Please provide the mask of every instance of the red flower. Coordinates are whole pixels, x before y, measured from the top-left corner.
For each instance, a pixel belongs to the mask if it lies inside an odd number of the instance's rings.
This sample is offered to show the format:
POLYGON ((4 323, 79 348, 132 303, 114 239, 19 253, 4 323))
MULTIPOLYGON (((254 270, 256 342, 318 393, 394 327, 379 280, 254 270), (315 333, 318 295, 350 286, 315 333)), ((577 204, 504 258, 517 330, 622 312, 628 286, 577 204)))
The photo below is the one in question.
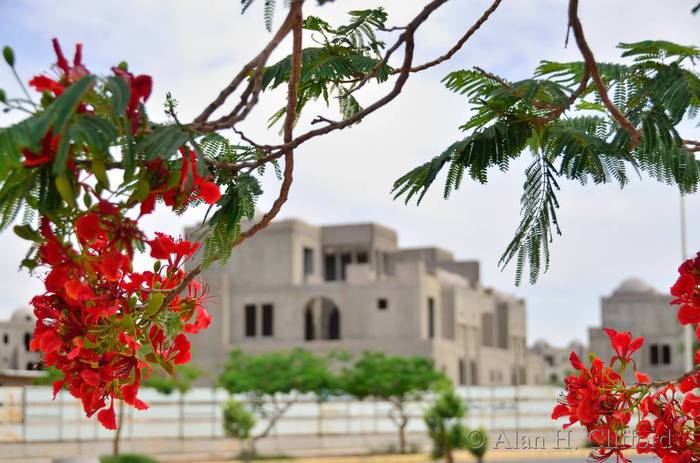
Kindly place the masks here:
POLYGON ((635 371, 635 377, 638 383, 643 384, 647 384, 651 383, 651 381, 648 375, 635 371))
POLYGON ((58 82, 46 76, 42 75, 38 75, 29 80, 29 86, 33 87, 39 92, 43 92, 45 91, 50 92, 57 96, 61 95, 66 88, 58 82))
POLYGON ((206 291, 201 284, 192 280, 188 286, 188 296, 184 302, 190 301, 194 306, 194 321, 184 325, 185 332, 194 334, 198 333, 201 329, 205 329, 210 326, 212 319, 211 315, 207 311, 203 304, 206 291))
POLYGON ((677 314, 678 320, 681 325, 694 324, 700 323, 700 308, 694 305, 688 304, 682 304, 677 314))
POLYGON ((118 67, 113 67, 112 70, 115 75, 125 80, 130 88, 130 98, 126 110, 126 114, 131 123, 132 134, 134 134, 138 131, 140 112, 139 105, 146 102, 150 96, 152 89, 152 78, 147 75, 140 75, 135 77, 132 73, 118 67))
POLYGON ((76 233, 79 239, 85 242, 91 242, 100 237, 104 237, 105 233, 99 224, 101 223, 100 218, 96 213, 88 212, 76 220, 76 233))
POLYGON ((218 185, 212 182, 205 181, 199 184, 199 194, 194 198, 200 198, 209 204, 215 204, 222 196, 220 191, 218 185))
POLYGON ((180 182, 180 191, 185 192, 187 183, 191 178, 192 185, 198 187, 200 193, 191 198, 191 200, 201 199, 210 204, 214 204, 220 199, 221 194, 217 185, 209 180, 209 177, 200 177, 196 154, 197 153, 184 147, 180 149, 183 156, 182 162, 180 182))
POLYGON ((55 96, 59 96, 65 89, 69 85, 77 81, 84 76, 90 73, 84 66, 82 62, 82 44, 77 44, 72 67, 68 62, 64 55, 58 40, 55 37, 52 41, 57 58, 55 65, 58 70, 59 76, 59 82, 44 75, 39 75, 30 80, 29 85, 33 87, 39 92, 48 91, 54 93, 55 96))
POLYGON ((682 273, 672 287, 670 291, 673 296, 680 297, 687 293, 691 292, 697 285, 696 278, 690 273, 682 273))
POLYGON ((80 301, 80 302, 95 298, 94 293, 90 287, 77 280, 69 280, 64 284, 65 292, 68 298, 76 302, 80 301))
POLYGON ((41 150, 39 153, 35 153, 26 148, 21 151, 24 157, 23 165, 28 168, 39 166, 52 161, 56 155, 58 144, 60 140, 60 136, 53 136, 50 130, 41 138, 41 150))
POLYGON ((116 428, 116 419, 114 409, 114 405, 112 401, 110 407, 102 410, 98 413, 97 417, 100 422, 106 429, 115 430, 116 428))
POLYGON ((616 330, 608 328, 603 328, 603 329, 609 337, 614 351, 615 351, 617 358, 625 362, 629 361, 632 354, 642 346, 644 340, 641 336, 634 339, 633 340, 630 332, 617 332, 616 330))
POLYGON ((199 243, 194 243, 183 240, 175 240, 170 236, 166 234, 157 232, 154 240, 147 241, 151 248, 151 257, 163 260, 167 260, 172 267, 177 267, 190 257, 196 252, 200 245, 199 243))

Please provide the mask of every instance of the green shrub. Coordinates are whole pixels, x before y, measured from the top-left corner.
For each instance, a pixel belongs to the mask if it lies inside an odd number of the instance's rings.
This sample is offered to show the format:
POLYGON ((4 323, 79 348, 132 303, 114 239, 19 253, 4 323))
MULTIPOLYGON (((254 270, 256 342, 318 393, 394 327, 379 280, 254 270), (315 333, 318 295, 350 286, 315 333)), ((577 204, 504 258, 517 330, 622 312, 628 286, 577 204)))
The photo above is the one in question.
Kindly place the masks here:
POLYGON ((466 438, 463 447, 465 448, 476 458, 477 462, 481 463, 488 447, 488 438, 486 432, 482 429, 469 431, 466 435, 466 438))
POLYGON ((224 406, 223 411, 223 424, 225 433, 229 436, 242 440, 248 439, 252 430, 256 423, 255 417, 252 412, 248 410, 244 404, 231 398, 224 406))
POLYGON ((432 456, 435 459, 443 458, 449 463, 453 462, 453 450, 457 448, 463 447, 467 434, 465 429, 460 422, 465 413, 465 407, 461 398, 451 389, 447 389, 441 393, 429 408, 425 411, 424 418, 425 423, 428 430, 428 434, 433 443, 432 456))
POLYGON ((146 455, 134 454, 122 454, 115 456, 104 456, 100 458, 101 463, 160 463, 155 459, 146 455))

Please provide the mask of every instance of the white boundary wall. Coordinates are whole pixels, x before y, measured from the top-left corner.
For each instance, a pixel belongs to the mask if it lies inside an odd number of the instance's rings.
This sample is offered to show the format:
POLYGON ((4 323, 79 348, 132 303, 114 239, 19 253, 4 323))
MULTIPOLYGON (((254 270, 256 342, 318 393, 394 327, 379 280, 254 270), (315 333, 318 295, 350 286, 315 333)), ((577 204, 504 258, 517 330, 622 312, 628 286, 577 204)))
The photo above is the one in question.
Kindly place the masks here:
MULTIPOLYGON (((29 386, 25 387, 0 387, 0 442, 29 442, 92 441, 112 438, 112 432, 102 428, 95 418, 89 419, 85 417, 79 402, 63 390, 53 402, 50 387, 29 386)), ((183 396, 177 393, 167 396, 159 394, 154 390, 143 388, 138 396, 151 405, 148 410, 138 411, 127 406, 122 436, 126 439, 155 438, 212 438, 223 437, 222 422, 222 405, 230 397, 225 390, 210 388, 195 388, 183 396)), ((561 390, 555 387, 520 387, 465 387, 457 389, 469 408, 463 424, 471 428, 483 427, 488 430, 555 430, 561 427, 549 417, 561 390)), ((272 431, 271 436, 315 436, 384 434, 397 432, 395 426, 388 416, 390 405, 384 402, 369 400, 358 402, 345 397, 334 397, 320 404, 312 397, 305 397, 290 408, 272 431)), ((408 425, 408 432, 424 432, 423 411, 429 404, 430 397, 423 401, 411 403, 408 408, 411 418, 408 425)), ((259 419, 258 427, 264 427, 264 420, 259 419)))

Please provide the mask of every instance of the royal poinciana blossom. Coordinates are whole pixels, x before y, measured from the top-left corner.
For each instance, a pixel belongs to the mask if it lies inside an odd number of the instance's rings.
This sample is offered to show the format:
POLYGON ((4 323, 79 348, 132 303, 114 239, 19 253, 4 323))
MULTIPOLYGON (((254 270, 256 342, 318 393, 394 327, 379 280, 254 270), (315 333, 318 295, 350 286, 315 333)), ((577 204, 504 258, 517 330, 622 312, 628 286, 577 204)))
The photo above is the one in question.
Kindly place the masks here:
MULTIPOLYGON (((700 385, 700 374, 697 368, 676 379, 652 382, 648 376, 637 370, 632 356, 643 344, 643 338, 634 339, 630 333, 605 329, 610 339, 614 355, 607 363, 592 354, 589 367, 572 351, 570 359, 572 365, 577 372, 565 379, 565 394, 553 410, 552 419, 569 418, 564 428, 579 423, 587 429, 589 439, 596 447, 591 456, 595 461, 603 461, 614 455, 617 461, 630 461, 622 452, 627 449, 633 449, 640 454, 654 454, 662 459, 662 463, 687 463, 700 461, 700 434, 696 425, 700 420, 700 396, 694 392, 700 385), (635 381, 632 385, 625 382, 625 371, 632 369, 635 381)), ((678 279, 670 290, 675 299, 671 303, 679 305, 678 318, 680 325, 700 324, 700 252, 697 257, 686 261, 680 266, 678 279)), ((700 349, 695 354, 695 363, 700 365, 700 349)), ((700 340, 700 329, 696 329, 696 335, 700 340)))
MULTIPOLYGON (((35 242, 36 252, 31 265, 43 274, 45 292, 31 300, 38 321, 30 349, 42 351, 46 366, 53 366, 63 372, 64 378, 53 385, 55 393, 65 386, 70 393, 81 401, 88 416, 96 415, 105 428, 116 429, 114 399, 120 399, 140 410, 149 406, 138 398, 139 383, 156 367, 172 372, 174 366, 190 361, 190 343, 184 333, 195 333, 210 326, 211 318, 204 306, 206 290, 193 279, 186 280, 185 263, 199 250, 200 244, 157 233, 150 240, 139 226, 139 219, 154 210, 158 201, 178 211, 197 201, 214 205, 221 197, 219 188, 199 165, 193 146, 186 143, 179 148, 180 159, 166 160, 159 157, 145 162, 139 173, 136 188, 128 194, 110 188, 103 153, 95 153, 89 136, 81 137, 70 131, 61 131, 53 118, 40 141, 39 150, 23 149, 23 167, 43 175, 54 174, 56 190, 67 206, 41 216, 37 231, 27 226, 16 228, 17 233, 35 242), (149 252, 154 261, 152 270, 136 271, 132 262, 138 249, 149 252), (63 137, 73 137, 64 144, 63 137)), ((77 46, 72 66, 66 59, 58 42, 53 40, 57 61, 54 67, 55 76, 39 75, 30 80, 29 85, 42 94, 42 103, 36 113, 49 112, 47 108, 73 85, 90 75, 82 62, 81 45, 77 46)), ((122 80, 129 92, 121 116, 123 136, 137 140, 150 130, 143 107, 151 92, 151 77, 144 75, 135 76, 123 66, 113 68, 114 78, 122 80)), ((85 120, 114 119, 112 99, 95 81, 88 86, 74 104, 75 117, 85 120)))

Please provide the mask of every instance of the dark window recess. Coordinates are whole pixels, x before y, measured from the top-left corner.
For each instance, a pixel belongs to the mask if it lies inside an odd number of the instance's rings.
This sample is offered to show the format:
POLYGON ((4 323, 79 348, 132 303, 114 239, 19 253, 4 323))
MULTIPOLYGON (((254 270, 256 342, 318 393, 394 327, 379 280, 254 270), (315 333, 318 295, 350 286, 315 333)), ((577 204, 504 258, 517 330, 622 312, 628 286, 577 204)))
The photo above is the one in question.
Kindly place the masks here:
POLYGON ((470 368, 470 384, 473 385, 477 385, 478 383, 478 366, 476 361, 475 360, 471 360, 469 364, 470 368))
POLYGON ((659 363, 659 346, 656 344, 651 344, 650 347, 650 361, 651 365, 658 365, 659 363))
POLYGON ((433 297, 428 297, 428 338, 434 338, 435 334, 435 305, 433 297))
POLYGON ((364 252, 358 252, 356 256, 357 262, 358 263, 363 264, 368 262, 368 253, 363 251, 364 252))
POLYGON ((315 328, 313 316, 313 311, 310 307, 305 310, 305 340, 310 341, 315 339, 315 328))
POLYGON ((274 327, 274 306, 271 304, 264 304, 262 307, 262 336, 273 336, 274 327))
POLYGON ((303 267, 304 275, 312 275, 314 272, 314 256, 313 249, 305 247, 303 250, 303 267))
POLYGON ((344 253, 340 255, 341 273, 341 280, 345 280, 346 278, 346 267, 351 263, 352 259, 352 255, 348 253, 344 253))
POLYGON ((671 364, 671 352, 670 345, 666 344, 665 343, 662 347, 662 364, 667 365, 671 364))
POLYGON ((335 254, 326 254, 324 257, 324 277, 325 281, 335 281, 336 277, 335 254))
POLYGON ((339 340, 341 336, 340 327, 340 313, 338 309, 334 308, 330 313, 328 323, 328 340, 339 340))
POLYGON ((8 344, 9 342, 9 336, 6 332, 3 336, 3 342, 4 344, 8 344))
POLYGON ((388 308, 388 300, 385 298, 381 298, 377 300, 377 308, 381 310, 384 310, 388 308))
POLYGON ((458 361, 458 365, 459 383, 461 385, 466 385, 467 381, 466 376, 466 364, 464 360, 465 359, 460 358, 458 361))
POLYGON ((25 333, 24 336, 24 346, 26 351, 29 352, 30 350, 30 345, 32 336, 31 333, 25 333))
POLYGON ((251 304, 245 306, 245 337, 256 337, 256 306, 251 304))

